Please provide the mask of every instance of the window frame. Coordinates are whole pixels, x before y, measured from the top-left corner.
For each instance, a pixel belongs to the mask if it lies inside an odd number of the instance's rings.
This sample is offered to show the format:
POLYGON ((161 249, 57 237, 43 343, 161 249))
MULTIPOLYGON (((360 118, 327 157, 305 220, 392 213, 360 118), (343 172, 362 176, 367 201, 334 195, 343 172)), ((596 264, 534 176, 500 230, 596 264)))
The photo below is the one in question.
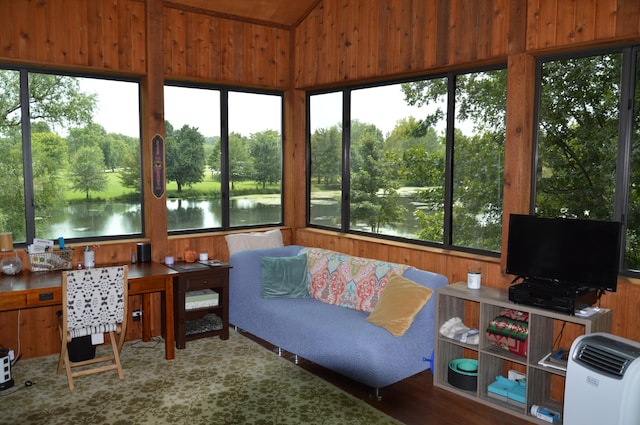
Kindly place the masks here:
POLYGON ((494 64, 417 76, 411 78, 387 80, 374 83, 359 84, 314 90, 307 90, 306 95, 306 200, 306 214, 305 221, 307 227, 333 231, 361 236, 450 250, 499 258, 502 250, 493 251, 471 247, 454 245, 452 241, 453 235, 453 226, 452 219, 453 213, 454 151, 455 116, 456 106, 455 99, 456 77, 460 75, 501 70, 508 72, 506 62, 499 62, 494 64), (445 143, 444 202, 444 234, 442 243, 437 242, 355 230, 351 229, 350 222, 350 195, 351 187, 350 183, 351 117, 351 93, 355 90, 434 79, 447 78, 447 86, 445 143), (312 180, 311 171, 311 119, 310 102, 311 96, 342 92, 342 161, 341 214, 339 227, 333 227, 311 223, 311 184, 312 180))
POLYGON ((221 207, 222 222, 220 227, 172 230, 167 229, 168 236, 223 232, 234 230, 242 230, 260 228, 279 227, 283 225, 284 221, 285 182, 284 167, 284 136, 285 120, 284 116, 285 106, 285 96, 284 91, 280 90, 261 89, 227 85, 188 82, 177 80, 165 80, 164 86, 180 87, 194 89, 215 90, 220 93, 220 141, 221 207), (281 100, 281 109, 280 130, 281 141, 280 154, 281 159, 280 170, 281 191, 280 196, 280 219, 278 223, 272 223, 254 224, 242 226, 231 226, 231 212, 229 168, 229 92, 278 96, 281 100))
POLYGON ((537 193, 537 169, 539 157, 539 148, 540 110, 542 87, 542 68, 545 63, 554 61, 576 59, 613 54, 621 54, 621 67, 620 96, 618 104, 618 131, 617 154, 615 164, 616 169, 613 211, 611 220, 620 222, 622 226, 620 242, 620 256, 618 270, 620 276, 640 278, 640 270, 632 270, 625 267, 627 224, 627 213, 629 205, 629 187, 631 180, 631 154, 633 142, 633 119, 634 107, 640 107, 640 99, 635 99, 635 88, 640 82, 635 80, 635 73, 640 64, 637 58, 640 53, 640 44, 625 44, 602 48, 589 49, 542 56, 536 58, 535 82, 535 100, 533 134, 532 171, 529 214, 535 214, 537 193))
MULTIPOLYGON (((36 236, 35 196, 34 187, 32 144, 29 81, 29 74, 44 74, 75 78, 81 78, 119 82, 135 83, 138 87, 139 143, 139 149, 142 154, 142 99, 141 78, 128 77, 111 74, 101 74, 46 68, 0 63, 0 70, 15 71, 19 73, 20 85, 19 91, 21 115, 21 121, 20 128, 21 134, 24 188, 25 242, 14 242, 15 247, 25 248, 36 236)), ((108 241, 140 239, 145 233, 145 223, 144 187, 142 183, 142 164, 140 164, 141 185, 140 190, 140 232, 115 235, 97 235, 78 238, 70 238, 66 240, 71 243, 83 243, 93 241, 108 241)))

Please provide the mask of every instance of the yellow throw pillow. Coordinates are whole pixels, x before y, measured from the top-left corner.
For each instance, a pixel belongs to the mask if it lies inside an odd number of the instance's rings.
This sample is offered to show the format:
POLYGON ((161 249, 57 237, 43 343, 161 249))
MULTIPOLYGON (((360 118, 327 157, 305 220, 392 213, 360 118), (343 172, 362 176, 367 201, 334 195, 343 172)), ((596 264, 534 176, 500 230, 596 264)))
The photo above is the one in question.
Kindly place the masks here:
POLYGON ((381 295, 375 308, 366 320, 376 325, 384 328, 395 336, 402 336, 410 327, 418 313, 429 300, 433 292, 432 290, 402 276, 395 275, 390 278, 381 295))

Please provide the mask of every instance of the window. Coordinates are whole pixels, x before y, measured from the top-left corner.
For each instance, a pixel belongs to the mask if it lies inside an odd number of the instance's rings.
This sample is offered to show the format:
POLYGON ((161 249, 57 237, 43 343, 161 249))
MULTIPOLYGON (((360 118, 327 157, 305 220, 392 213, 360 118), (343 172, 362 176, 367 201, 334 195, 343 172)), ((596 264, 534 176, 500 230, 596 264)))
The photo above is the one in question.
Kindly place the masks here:
POLYGON ((453 73, 434 78, 367 87, 346 88, 338 91, 310 93, 308 97, 310 134, 309 197, 308 222, 310 226, 337 228, 343 231, 371 234, 384 238, 407 240, 422 243, 457 247, 464 250, 500 251, 501 231, 506 91, 506 72, 503 68, 465 73, 453 73))
POLYGON ((632 270, 637 273, 640 272, 640 50, 635 48, 632 62, 635 67, 635 87, 632 87, 634 97, 634 107, 632 108, 631 129, 627 132, 632 136, 630 141, 631 147, 629 181, 627 185, 628 189, 628 202, 626 215, 627 219, 625 228, 626 232, 626 247, 624 261, 624 269, 628 270, 632 270))
POLYGON ((188 87, 168 84, 165 88, 165 123, 167 138, 167 150, 166 154, 168 226, 168 232, 187 232, 278 224, 282 223, 282 95, 278 93, 259 93, 207 87, 188 87))
POLYGON ((230 91, 228 99, 229 106, 228 153, 230 196, 230 227, 278 224, 282 222, 282 101, 281 95, 253 93, 230 91))
POLYGON ((309 216, 311 224, 319 225, 332 228, 341 228, 342 196, 341 190, 342 156, 342 92, 315 95, 310 98, 311 159, 309 216))
POLYGON ((640 200, 637 188, 640 178, 637 153, 640 130, 638 111, 639 75, 637 49, 622 48, 610 51, 541 59, 539 65, 537 155, 534 201, 536 215, 540 216, 622 221, 625 231, 624 270, 635 272, 640 271, 640 247, 637 233, 640 225, 640 200))
POLYGON ((78 240, 134 236, 142 235, 142 206, 140 171, 139 88, 137 82, 112 80, 20 70, 0 69, 0 102, 4 113, 0 115, 0 149, 3 160, 0 174, 3 184, 0 190, 0 202, 5 206, 0 214, 0 226, 13 233, 15 243, 30 243, 33 238, 54 239, 61 238, 78 240))
POLYGON ((220 101, 220 90, 173 86, 165 86, 164 98, 165 108, 166 160, 167 222, 169 232, 183 230, 220 228, 222 224, 220 146, 221 122, 220 101))

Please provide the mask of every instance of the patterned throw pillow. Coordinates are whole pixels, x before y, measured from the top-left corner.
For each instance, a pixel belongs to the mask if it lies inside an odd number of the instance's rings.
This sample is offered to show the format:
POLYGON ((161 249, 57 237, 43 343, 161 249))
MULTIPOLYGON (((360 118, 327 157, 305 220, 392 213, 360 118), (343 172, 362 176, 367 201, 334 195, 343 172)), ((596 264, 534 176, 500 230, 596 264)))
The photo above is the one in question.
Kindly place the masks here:
POLYGON ((309 290, 311 297, 323 302, 337 305, 361 311, 372 312, 390 277, 394 274, 401 275, 409 266, 348 255, 329 250, 317 248, 305 248, 301 252, 307 254, 307 265, 310 275, 310 285, 309 290))

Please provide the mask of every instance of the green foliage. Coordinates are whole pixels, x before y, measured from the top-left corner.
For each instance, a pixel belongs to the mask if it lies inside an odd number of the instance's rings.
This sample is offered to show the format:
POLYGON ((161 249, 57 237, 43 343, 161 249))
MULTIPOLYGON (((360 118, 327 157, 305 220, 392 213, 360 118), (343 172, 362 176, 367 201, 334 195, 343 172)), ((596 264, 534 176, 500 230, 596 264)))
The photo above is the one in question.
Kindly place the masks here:
POLYGON ((131 188, 135 191, 140 192, 141 188, 140 174, 140 146, 127 146, 122 149, 123 155, 122 162, 119 174, 120 181, 123 187, 131 188))
POLYGON ((445 147, 441 140, 438 136, 435 129, 430 127, 425 131, 421 128, 422 123, 412 116, 398 121, 396 125, 385 141, 385 148, 389 150, 401 152, 408 150, 415 147, 422 147, 429 151, 440 151, 444 152, 445 147))
POLYGON ((202 181, 204 173, 205 160, 203 147, 205 139, 200 133, 197 128, 184 125, 180 130, 174 130, 170 123, 166 122, 166 179, 175 181, 178 186, 178 192, 181 192, 185 185, 190 186, 195 183, 202 181))
POLYGON ((231 183, 231 189, 235 188, 236 183, 250 179, 254 172, 253 169, 253 161, 250 155, 247 138, 237 133, 231 133, 229 136, 229 179, 231 183))
POLYGON ((0 169, 0 176, 2 183, 0 186, 0 217, 0 228, 3 231, 11 231, 13 234, 14 241, 23 241, 26 237, 26 227, 24 209, 24 194, 23 175, 21 142, 20 138, 0 138, 0 169))
MULTIPOLYGON (((501 244, 501 233, 506 95, 506 70, 456 75, 456 122, 472 121, 475 135, 471 137, 465 136, 458 128, 454 131, 452 210, 452 222, 451 243, 460 246, 499 251, 501 244)), ((422 227, 417 236, 421 239, 433 241, 443 241, 444 233, 441 228, 444 224, 445 145, 444 140, 430 137, 428 143, 418 143, 404 149, 399 166, 401 175, 406 181, 427 188, 418 193, 418 199, 426 205, 415 213, 422 227)), ((433 129, 428 127, 444 117, 444 101, 448 88, 446 79, 434 79, 403 84, 402 89, 409 104, 423 106, 432 106, 433 111, 420 122, 411 121, 399 123, 400 138, 410 136, 427 136, 433 129)))
POLYGON ((86 146, 78 149, 72 156, 69 169, 69 178, 71 182, 71 190, 85 193, 86 199, 89 199, 89 193, 92 191, 102 191, 106 186, 107 182, 104 171, 105 167, 103 154, 99 147, 94 147, 86 146))
POLYGON ((312 179, 318 183, 324 183, 326 186, 341 180, 342 160, 341 154, 342 150, 342 129, 335 125, 327 129, 321 128, 316 130, 311 136, 311 173, 312 179))
POLYGON ((467 137, 456 131, 455 142, 454 164, 459 165, 454 168, 453 187, 453 203, 452 240, 454 245, 463 246, 498 252, 500 251, 502 235, 502 214, 504 147, 505 138, 503 132, 485 132, 479 136, 467 137))
POLYGON ((397 192, 399 185, 396 166, 393 155, 386 155, 383 149, 382 133, 374 126, 353 122, 352 128, 351 204, 350 215, 351 223, 365 222, 373 233, 378 233, 381 226, 392 225, 401 222, 404 218, 405 209, 399 202, 399 196, 397 192))
POLYGON ((252 135, 249 147, 249 152, 253 160, 253 173, 252 178, 261 185, 264 190, 267 184, 271 184, 281 181, 282 165, 281 154, 282 150, 280 134, 276 131, 272 130, 267 130, 252 135))
POLYGON ((619 117, 618 112, 620 89, 620 54, 609 55, 549 62, 543 65, 540 111, 539 148, 537 176, 537 195, 536 204, 537 214, 544 216, 588 217, 607 220, 611 219, 613 214, 619 117))

